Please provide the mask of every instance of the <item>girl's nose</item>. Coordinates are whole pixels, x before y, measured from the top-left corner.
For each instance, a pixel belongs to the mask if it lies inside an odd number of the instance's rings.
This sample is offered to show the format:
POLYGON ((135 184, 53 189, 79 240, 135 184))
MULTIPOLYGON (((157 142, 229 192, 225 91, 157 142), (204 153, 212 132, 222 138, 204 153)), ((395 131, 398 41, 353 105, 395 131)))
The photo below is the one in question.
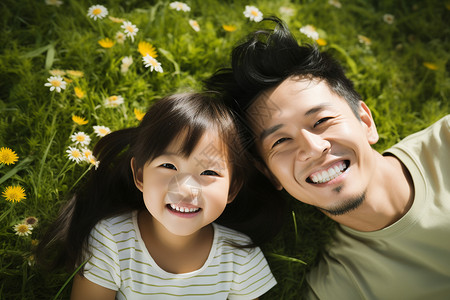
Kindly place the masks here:
POLYGON ((181 173, 174 176, 169 183, 168 188, 167 199, 166 203, 178 204, 182 203, 200 206, 202 188, 200 184, 193 175, 185 173, 181 173))

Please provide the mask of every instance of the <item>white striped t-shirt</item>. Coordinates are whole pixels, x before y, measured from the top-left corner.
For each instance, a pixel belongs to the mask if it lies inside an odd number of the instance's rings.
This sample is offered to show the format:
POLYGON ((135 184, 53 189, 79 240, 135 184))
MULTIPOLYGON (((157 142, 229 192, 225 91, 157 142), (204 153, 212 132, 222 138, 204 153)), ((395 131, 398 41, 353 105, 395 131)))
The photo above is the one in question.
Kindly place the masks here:
POLYGON ((250 248, 240 249, 232 246, 226 242, 231 240, 241 244, 247 244, 250 240, 246 235, 213 223, 214 235, 212 248, 205 264, 199 269, 192 272, 180 274, 173 274, 165 271, 158 266, 150 255, 141 237, 137 221, 137 211, 100 221, 92 230, 89 243, 92 256, 86 264, 84 275, 87 279, 99 285, 117 291, 116 299, 136 300, 141 299, 234 299, 253 299, 259 297, 275 285, 276 281, 260 248, 250 248))

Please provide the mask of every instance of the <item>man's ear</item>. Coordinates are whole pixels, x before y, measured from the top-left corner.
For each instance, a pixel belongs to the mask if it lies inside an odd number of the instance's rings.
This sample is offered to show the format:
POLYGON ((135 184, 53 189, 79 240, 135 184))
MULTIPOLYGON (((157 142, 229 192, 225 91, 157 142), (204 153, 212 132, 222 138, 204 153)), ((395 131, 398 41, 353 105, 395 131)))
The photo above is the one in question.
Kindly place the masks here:
POLYGON ((361 121, 366 128, 366 133, 369 144, 373 145, 374 144, 378 141, 379 137, 374 120, 373 119, 371 112, 368 106, 362 101, 360 101, 360 111, 359 113, 361 121))
POLYGON ((280 191, 284 188, 283 187, 276 177, 273 174, 268 168, 264 162, 255 159, 254 162, 255 167, 267 178, 269 179, 269 180, 276 189, 280 191))
POLYGON ((135 158, 133 157, 130 162, 133 175, 133 178, 136 186, 142 193, 143 191, 143 173, 142 168, 137 169, 135 165, 135 158))

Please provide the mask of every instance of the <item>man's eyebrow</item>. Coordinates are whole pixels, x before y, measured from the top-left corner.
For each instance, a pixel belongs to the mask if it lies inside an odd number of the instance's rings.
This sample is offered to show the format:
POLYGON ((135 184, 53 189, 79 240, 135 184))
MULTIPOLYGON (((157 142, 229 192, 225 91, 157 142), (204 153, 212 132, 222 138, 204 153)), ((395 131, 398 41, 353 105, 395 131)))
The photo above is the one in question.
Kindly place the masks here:
MULTIPOLYGON (((259 138, 259 139, 261 142, 271 134, 278 130, 279 129, 285 125, 283 124, 278 124, 263 130, 260 135, 259 138)), ((331 106, 330 104, 326 103, 322 103, 312 108, 305 112, 304 116, 307 117, 316 113, 326 108, 331 106)))
POLYGON ((312 108, 305 112, 304 116, 306 117, 316 113, 326 108, 331 106, 331 105, 326 103, 322 103, 312 108))
POLYGON ((263 130, 260 135, 259 138, 261 142, 268 136, 279 129, 285 125, 283 124, 278 124, 263 130))

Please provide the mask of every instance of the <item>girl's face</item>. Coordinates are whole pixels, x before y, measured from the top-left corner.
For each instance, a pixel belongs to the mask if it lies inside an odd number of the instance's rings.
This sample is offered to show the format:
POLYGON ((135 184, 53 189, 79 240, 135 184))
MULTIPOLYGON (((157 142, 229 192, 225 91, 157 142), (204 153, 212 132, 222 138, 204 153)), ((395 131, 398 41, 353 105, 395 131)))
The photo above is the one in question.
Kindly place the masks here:
POLYGON ((143 194, 145 205, 155 220, 173 234, 183 236, 191 235, 218 218, 222 213, 229 201, 230 177, 231 171, 229 167, 227 156, 221 139, 216 130, 209 129, 204 134, 189 157, 183 157, 179 152, 183 136, 173 141, 161 155, 150 161, 141 169, 137 170, 133 169, 136 185, 143 194))

